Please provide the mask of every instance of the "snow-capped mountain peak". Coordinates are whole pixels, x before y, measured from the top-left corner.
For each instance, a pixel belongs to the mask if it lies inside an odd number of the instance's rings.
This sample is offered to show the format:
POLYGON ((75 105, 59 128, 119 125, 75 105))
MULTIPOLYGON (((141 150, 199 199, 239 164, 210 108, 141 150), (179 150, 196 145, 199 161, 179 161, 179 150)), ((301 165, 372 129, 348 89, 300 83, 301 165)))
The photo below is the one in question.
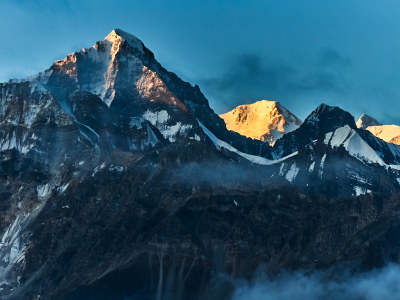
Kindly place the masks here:
POLYGON ((271 145, 273 145, 277 139, 281 138, 284 134, 292 131, 298 128, 302 124, 301 120, 278 102, 276 101, 261 100, 251 104, 241 105, 226 113, 219 115, 225 122, 228 129, 236 132, 250 138, 267 142, 271 145))
POLYGON ((370 126, 377 126, 381 125, 377 120, 370 116, 366 114, 363 114, 358 120, 356 124, 358 128, 363 129, 365 129, 370 126))
POLYGON ((357 122, 357 128, 364 129, 370 131, 373 135, 387 142, 400 145, 400 126, 396 125, 382 125, 372 117, 368 115, 363 114, 357 122))
POLYGON ((155 59, 153 53, 144 46, 144 45, 138 38, 119 29, 114 29, 103 41, 99 41, 92 47, 68 55, 65 59, 55 62, 51 69, 56 73, 66 75, 81 89, 89 92, 101 98, 109 107, 118 95, 122 98, 129 98, 125 95, 134 96, 139 100, 143 100, 151 102, 165 102, 185 110, 183 103, 177 99, 169 89, 166 83, 168 79, 168 74, 159 64, 155 59))

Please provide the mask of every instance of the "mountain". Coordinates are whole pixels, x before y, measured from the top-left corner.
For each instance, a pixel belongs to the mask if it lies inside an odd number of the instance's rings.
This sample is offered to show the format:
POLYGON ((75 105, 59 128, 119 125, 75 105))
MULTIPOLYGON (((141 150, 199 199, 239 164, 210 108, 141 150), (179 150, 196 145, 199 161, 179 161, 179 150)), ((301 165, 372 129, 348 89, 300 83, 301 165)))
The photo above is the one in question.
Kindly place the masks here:
POLYGON ((377 122, 376 120, 369 116, 364 114, 360 118, 357 122, 357 127, 363 129, 370 131, 373 135, 385 141, 386 142, 395 144, 400 145, 400 126, 394 125, 383 125, 377 122))
MULTIPOLYGON (((214 113, 198 86, 193 86, 164 69, 139 39, 117 28, 92 47, 71 54, 37 75, 0 84, 0 298, 9 299, 230 299, 235 287, 234 280, 252 278, 261 270, 273 276, 284 270, 319 270, 360 272, 400 261, 398 237, 400 226, 400 146, 383 141, 366 130, 357 128, 353 116, 342 108, 320 104, 297 129, 286 133, 271 146, 267 143, 249 138, 228 130, 220 117, 214 113)), ((279 108, 286 121, 286 112, 279 108)))
POLYGON ((377 120, 370 116, 366 114, 363 114, 359 119, 356 124, 358 128, 363 129, 367 129, 367 127, 372 126, 377 126, 381 125, 377 120))
POLYGON ((219 116, 225 121, 227 129, 233 131, 250 138, 267 142, 271 145, 273 145, 277 139, 281 138, 285 133, 290 132, 298 128, 302 122, 293 114, 279 103, 275 101, 262 100, 249 105, 241 105, 226 113, 219 116))

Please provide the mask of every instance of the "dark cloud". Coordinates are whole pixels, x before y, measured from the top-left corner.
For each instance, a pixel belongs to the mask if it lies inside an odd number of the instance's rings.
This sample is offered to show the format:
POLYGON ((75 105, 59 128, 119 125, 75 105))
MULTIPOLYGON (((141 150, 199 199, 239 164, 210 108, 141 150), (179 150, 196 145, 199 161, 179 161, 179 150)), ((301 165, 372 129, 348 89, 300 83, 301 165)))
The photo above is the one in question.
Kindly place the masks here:
POLYGON ((329 67, 333 66, 338 67, 347 67, 351 65, 351 60, 348 58, 341 55, 336 51, 332 49, 327 48, 322 50, 321 50, 319 54, 318 61, 319 66, 323 68, 327 66, 329 67))
POLYGON ((285 100, 285 102, 290 102, 299 97, 306 94, 341 93, 350 88, 350 84, 342 74, 345 68, 350 65, 350 60, 341 56, 335 51, 331 49, 323 49, 316 57, 301 65, 293 63, 280 59, 270 60, 263 57, 257 54, 243 54, 233 59, 227 63, 221 75, 217 77, 200 79, 200 84, 210 97, 223 102, 226 107, 230 108, 244 103, 262 99, 277 100, 285 100))

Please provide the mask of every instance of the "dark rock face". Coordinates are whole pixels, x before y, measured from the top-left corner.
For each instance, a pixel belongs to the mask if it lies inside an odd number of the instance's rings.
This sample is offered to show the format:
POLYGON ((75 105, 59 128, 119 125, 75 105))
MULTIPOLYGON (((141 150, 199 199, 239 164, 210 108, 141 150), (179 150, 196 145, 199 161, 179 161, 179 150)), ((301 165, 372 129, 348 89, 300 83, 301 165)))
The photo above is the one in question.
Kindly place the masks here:
MULTIPOLYGON (((93 177, 90 173, 73 179, 63 194, 52 193, 38 217, 30 223, 30 242, 21 279, 21 286, 12 294, 15 299, 24 296, 29 298, 39 294, 44 298, 97 299, 121 298, 140 293, 151 298, 167 298, 202 299, 211 279, 220 272, 235 277, 248 277, 263 263, 271 274, 283 268, 323 268, 353 262, 353 268, 378 267, 390 258, 396 260, 398 256, 385 256, 385 251, 395 252, 399 248, 389 231, 399 214, 398 194, 379 196, 372 194, 349 198, 324 196, 326 184, 322 183, 313 190, 306 192, 280 181, 269 180, 267 185, 262 181, 252 180, 252 184, 240 185, 220 178, 214 184, 198 180, 199 168, 185 168, 187 162, 184 153, 174 156, 169 148, 150 158, 130 157, 129 163, 120 171, 110 165, 117 157, 101 158, 107 163, 93 177), (370 252, 365 239, 379 247, 383 245, 382 253, 374 252, 377 258, 369 258, 370 252), (182 166, 190 180, 182 181, 182 166), (168 164, 161 167, 148 167, 161 165, 166 155, 168 164)), ((252 167, 250 172, 266 178, 270 172, 252 167)), ((188 157, 206 150, 194 147, 188 150, 188 157)), ((236 168, 235 164, 221 161, 221 166, 236 168)), ((216 170, 212 167, 203 171, 216 173, 220 166, 216 170)), ((206 160, 197 163, 206 165, 206 160)))
POLYGON ((346 125, 347 125, 351 128, 356 128, 354 117, 349 113, 337 107, 329 106, 325 104, 322 104, 312 112, 298 129, 290 133, 285 135, 274 144, 274 152, 277 157, 283 157, 299 149, 297 148, 304 146, 326 134, 346 125))
POLYGON ((357 128, 351 115, 337 107, 319 106, 297 130, 284 136, 272 147, 227 131, 223 122, 212 110, 198 87, 194 87, 162 68, 148 49, 136 38, 120 30, 115 30, 105 40, 55 63, 50 69, 28 80, 0 84, 0 292, 2 298, 21 299, 160 299, 228 299, 233 289, 229 278, 250 278, 259 267, 273 275, 283 269, 324 269, 343 265, 355 272, 382 266, 387 262, 399 260, 399 244, 396 237, 399 231, 400 147, 383 142, 368 132, 357 128), (215 136, 211 136, 199 126, 199 122, 215 136), (277 162, 264 159, 284 158, 277 162))

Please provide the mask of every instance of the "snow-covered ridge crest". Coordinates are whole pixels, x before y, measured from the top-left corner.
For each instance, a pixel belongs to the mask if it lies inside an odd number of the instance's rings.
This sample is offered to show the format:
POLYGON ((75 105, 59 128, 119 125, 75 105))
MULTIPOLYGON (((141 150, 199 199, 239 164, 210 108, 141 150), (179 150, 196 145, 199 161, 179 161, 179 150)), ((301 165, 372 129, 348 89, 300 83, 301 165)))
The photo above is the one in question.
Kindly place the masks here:
MULTIPOLYGON (((229 144, 219 139, 198 120, 197 119, 198 124, 199 124, 203 131, 210 139, 218 150, 222 149, 222 148, 234 153, 235 153, 251 162, 255 164, 264 165, 273 165, 281 162, 289 158, 297 155, 298 153, 297 151, 287 156, 277 160, 270 160, 263 157, 252 155, 245 153, 242 152, 238 150, 229 144)), ((298 170, 296 173, 297 174, 298 170)))

